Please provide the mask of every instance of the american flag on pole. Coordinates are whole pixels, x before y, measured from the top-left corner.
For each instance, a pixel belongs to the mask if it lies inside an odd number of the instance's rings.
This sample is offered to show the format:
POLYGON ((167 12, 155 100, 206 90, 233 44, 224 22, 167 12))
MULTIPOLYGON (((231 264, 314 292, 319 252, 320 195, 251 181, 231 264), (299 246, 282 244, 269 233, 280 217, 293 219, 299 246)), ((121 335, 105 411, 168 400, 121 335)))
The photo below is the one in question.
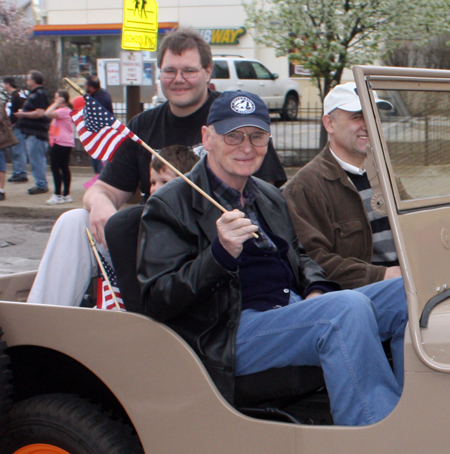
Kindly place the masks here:
POLYGON ((129 138, 139 143, 142 143, 141 139, 137 136, 118 120, 107 110, 88 94, 84 94, 85 104, 84 108, 79 111, 72 111, 71 115, 76 127, 81 142, 86 151, 94 158, 104 161, 111 161, 116 151, 123 141, 129 138))
MULTIPOLYGON (((97 308, 100 309, 114 310, 118 310, 108 285, 101 271, 98 279, 97 300, 97 308)), ((100 258, 103 266, 105 270, 117 300, 121 309, 125 310, 122 298, 118 287, 116 275, 112 267, 99 251, 98 253, 100 258)))

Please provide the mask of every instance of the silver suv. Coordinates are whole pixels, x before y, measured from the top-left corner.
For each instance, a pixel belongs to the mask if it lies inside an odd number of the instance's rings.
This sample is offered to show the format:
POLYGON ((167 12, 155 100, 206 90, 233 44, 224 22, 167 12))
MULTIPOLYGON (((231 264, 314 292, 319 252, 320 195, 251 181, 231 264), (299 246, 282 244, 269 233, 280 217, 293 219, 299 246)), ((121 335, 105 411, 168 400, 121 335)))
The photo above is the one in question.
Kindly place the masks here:
MULTIPOLYGON (((287 78, 281 78, 275 73, 270 72, 262 63, 256 60, 244 58, 240 56, 225 55, 213 56, 213 69, 210 84, 210 88, 220 92, 232 90, 239 90, 246 91, 258 94, 264 101, 272 113, 279 113, 282 119, 292 121, 297 118, 301 97, 300 88, 297 82, 287 78)), ((160 88, 159 77, 156 86, 156 94, 152 101, 154 106, 166 100, 160 88)))

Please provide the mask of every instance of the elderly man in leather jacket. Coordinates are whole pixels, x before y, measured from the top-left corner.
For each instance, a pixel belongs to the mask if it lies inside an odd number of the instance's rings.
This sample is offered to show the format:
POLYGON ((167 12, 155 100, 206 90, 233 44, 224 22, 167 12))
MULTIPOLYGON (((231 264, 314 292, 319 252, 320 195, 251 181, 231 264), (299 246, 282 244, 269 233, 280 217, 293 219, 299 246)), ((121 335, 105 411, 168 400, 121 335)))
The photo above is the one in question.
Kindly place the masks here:
POLYGON ((155 192, 149 200, 143 214, 139 244, 138 273, 146 311, 151 317, 168 325, 184 338, 199 356, 224 397, 232 404, 234 395, 234 377, 289 365, 317 365, 323 368, 335 425, 365 425, 381 420, 396 406, 402 389, 384 354, 381 341, 396 336, 402 338, 406 322, 406 308, 397 306, 392 298, 382 298, 369 286, 356 290, 340 290, 339 285, 327 279, 323 270, 307 256, 298 241, 282 195, 275 187, 251 176, 260 165, 266 152, 270 134, 270 118, 266 107, 257 95, 240 91, 223 93, 212 105, 206 126, 202 128, 203 143, 208 153, 187 176, 227 210, 225 214, 179 177, 155 192))

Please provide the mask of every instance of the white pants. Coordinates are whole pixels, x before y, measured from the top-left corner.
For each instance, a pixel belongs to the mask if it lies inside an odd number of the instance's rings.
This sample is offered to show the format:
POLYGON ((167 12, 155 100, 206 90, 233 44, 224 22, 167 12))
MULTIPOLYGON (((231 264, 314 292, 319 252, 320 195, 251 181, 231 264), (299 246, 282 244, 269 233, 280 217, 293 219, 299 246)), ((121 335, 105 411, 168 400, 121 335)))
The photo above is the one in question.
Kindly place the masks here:
MULTIPOLYGON (((69 306, 79 306, 92 278, 98 276, 98 265, 90 244, 85 230, 89 225, 89 211, 82 209, 74 209, 63 214, 56 222, 53 228, 43 256, 41 260, 37 275, 27 301, 28 303, 69 306)), ((110 255, 102 245, 97 245, 98 249, 111 264, 110 255)))

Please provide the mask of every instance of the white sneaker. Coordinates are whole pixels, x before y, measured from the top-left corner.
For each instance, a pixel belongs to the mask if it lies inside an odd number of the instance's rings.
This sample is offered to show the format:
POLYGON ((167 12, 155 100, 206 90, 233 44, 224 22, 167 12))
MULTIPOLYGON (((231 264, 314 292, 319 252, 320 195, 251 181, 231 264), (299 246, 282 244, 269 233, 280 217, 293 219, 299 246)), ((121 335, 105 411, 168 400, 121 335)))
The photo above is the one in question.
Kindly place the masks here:
POLYGON ((69 203, 73 202, 73 199, 71 195, 66 195, 68 196, 64 196, 63 199, 64 199, 62 203, 69 203))
POLYGON ((50 205, 52 205, 64 203, 64 199, 63 196, 59 195, 53 194, 51 198, 46 201, 45 204, 50 205))

